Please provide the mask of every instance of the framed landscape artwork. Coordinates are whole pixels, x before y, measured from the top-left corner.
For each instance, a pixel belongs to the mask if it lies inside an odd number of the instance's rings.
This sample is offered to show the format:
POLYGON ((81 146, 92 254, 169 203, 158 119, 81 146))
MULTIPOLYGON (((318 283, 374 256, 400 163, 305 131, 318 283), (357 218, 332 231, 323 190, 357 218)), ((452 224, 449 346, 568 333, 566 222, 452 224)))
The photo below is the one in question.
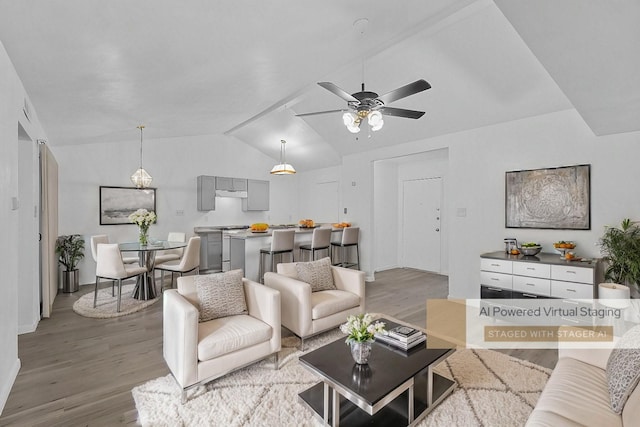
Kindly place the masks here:
POLYGON ((100 204, 100 225, 132 224, 127 217, 138 209, 145 209, 156 212, 156 188, 150 188, 140 189, 131 187, 120 187, 100 186, 99 190, 100 204))
POLYGON ((567 229, 580 230, 590 230, 590 165, 575 165, 562 167, 506 172, 505 181, 506 188, 505 205, 505 224, 507 228, 567 229))

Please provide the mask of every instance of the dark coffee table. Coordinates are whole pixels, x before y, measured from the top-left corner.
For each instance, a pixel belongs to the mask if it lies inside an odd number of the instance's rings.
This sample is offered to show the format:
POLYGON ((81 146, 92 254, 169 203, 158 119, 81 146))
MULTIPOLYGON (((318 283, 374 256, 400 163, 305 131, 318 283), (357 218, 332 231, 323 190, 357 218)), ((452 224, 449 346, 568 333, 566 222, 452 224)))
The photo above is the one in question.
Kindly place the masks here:
MULTIPOLYGON (((424 343, 406 352, 382 343, 374 342, 371 356, 367 365, 357 365, 352 358, 349 346, 341 339, 303 355, 299 359, 303 366, 318 375, 322 381, 299 394, 299 398, 327 424, 335 426, 341 424, 349 426, 372 425, 388 426, 415 425, 458 386, 454 381, 434 373, 431 369, 455 352, 455 348, 447 349, 427 349, 424 343)), ((379 319, 387 324, 387 330, 398 324, 386 319, 379 319)))

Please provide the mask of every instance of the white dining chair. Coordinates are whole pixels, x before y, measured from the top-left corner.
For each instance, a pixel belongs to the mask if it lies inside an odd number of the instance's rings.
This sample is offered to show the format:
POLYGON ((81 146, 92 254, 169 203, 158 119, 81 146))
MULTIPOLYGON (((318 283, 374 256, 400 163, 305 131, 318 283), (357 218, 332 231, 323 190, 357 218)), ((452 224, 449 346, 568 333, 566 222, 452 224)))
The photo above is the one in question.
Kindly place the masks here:
POLYGON ((270 265, 271 267, 269 271, 276 271, 276 255, 278 255, 281 262, 284 254, 290 254, 290 261, 293 262, 294 260, 293 252, 294 248, 295 230, 293 228, 288 230, 274 230, 272 233, 272 238, 270 247, 260 249, 259 258, 259 278, 260 283, 263 283, 263 277, 266 270, 266 262, 263 260, 269 255, 271 260, 270 265))
POLYGON ((316 260, 316 252, 326 250, 328 255, 330 255, 330 246, 332 230, 331 228, 324 227, 322 228, 317 228, 313 230, 312 239, 310 244, 303 244, 299 246, 300 260, 303 261, 304 259, 303 254, 310 251, 311 261, 316 260))
MULTIPOLYGON (((168 261, 179 260, 182 256, 185 248, 174 248, 176 249, 171 249, 160 251, 155 255, 155 264, 160 264, 168 261)), ((177 242, 184 243, 186 240, 186 233, 180 232, 169 232, 168 235, 167 241, 172 242, 177 242)))
POLYGON ((112 244, 98 243, 96 249, 96 256, 97 260, 94 299, 93 307, 96 307, 99 282, 100 278, 106 279, 118 282, 117 312, 120 312, 122 288, 122 280, 144 274, 148 271, 146 267, 142 266, 128 264, 124 264, 121 253, 117 244, 112 244))
POLYGON ((173 283, 174 273, 178 273, 181 277, 184 274, 195 270, 197 275, 200 264, 200 251, 201 239, 198 235, 190 238, 184 251, 182 257, 178 260, 172 260, 160 264, 156 264, 154 270, 161 270, 161 293, 164 286, 164 272, 167 271, 171 273, 171 280, 170 287, 173 287, 173 283))
MULTIPOLYGON (((91 249, 93 260, 97 263, 97 244, 102 243, 110 243, 108 235, 104 234, 99 235, 95 235, 90 237, 91 245, 91 249)), ((138 257, 127 257, 123 256, 122 259, 125 264, 132 264, 140 262, 138 257)))
MULTIPOLYGON (((109 237, 105 234, 100 235, 95 235, 90 237, 91 252, 93 260, 97 263, 97 244, 109 244, 109 237)), ((139 257, 124 257, 123 255, 122 259, 125 264, 130 264, 139 263, 139 257)), ((112 281, 112 296, 115 296, 115 291, 114 289, 115 285, 115 281, 112 281)))

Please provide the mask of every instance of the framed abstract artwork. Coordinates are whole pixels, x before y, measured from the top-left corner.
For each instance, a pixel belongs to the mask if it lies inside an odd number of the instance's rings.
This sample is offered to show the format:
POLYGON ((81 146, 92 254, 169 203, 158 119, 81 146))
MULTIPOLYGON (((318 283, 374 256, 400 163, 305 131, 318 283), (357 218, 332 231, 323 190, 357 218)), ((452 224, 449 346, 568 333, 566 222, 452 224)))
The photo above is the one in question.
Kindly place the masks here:
POLYGON ((590 165, 576 165, 551 168, 515 171, 508 171, 505 175, 505 227, 510 228, 561 229, 589 230, 591 225, 590 220, 590 165))
POLYGON ((100 214, 100 225, 133 224, 129 221, 128 216, 138 209, 145 209, 156 212, 156 188, 150 188, 140 189, 132 187, 123 187, 99 186, 100 214))

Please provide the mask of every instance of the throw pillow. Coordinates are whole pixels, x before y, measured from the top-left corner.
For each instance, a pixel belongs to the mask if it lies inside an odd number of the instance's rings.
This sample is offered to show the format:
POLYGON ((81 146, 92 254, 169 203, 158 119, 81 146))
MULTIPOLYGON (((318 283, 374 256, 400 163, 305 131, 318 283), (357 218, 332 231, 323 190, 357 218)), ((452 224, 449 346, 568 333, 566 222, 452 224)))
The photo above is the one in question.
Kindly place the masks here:
POLYGON ((316 261, 306 262, 298 262, 296 265, 296 270, 298 275, 298 279, 311 285, 311 291, 313 292, 337 289, 333 281, 330 258, 327 257, 316 261))
POLYGON ((194 279, 200 306, 199 317, 199 322, 205 322, 214 319, 234 315, 247 314, 248 312, 242 279, 243 275, 243 270, 233 270, 223 273, 205 275, 197 275, 194 279))
POLYGON ((634 391, 640 379, 640 325, 632 328, 622 336, 616 347, 612 351, 607 363, 606 370, 606 376, 610 398, 610 402, 612 410, 620 415, 628 398, 634 391))

